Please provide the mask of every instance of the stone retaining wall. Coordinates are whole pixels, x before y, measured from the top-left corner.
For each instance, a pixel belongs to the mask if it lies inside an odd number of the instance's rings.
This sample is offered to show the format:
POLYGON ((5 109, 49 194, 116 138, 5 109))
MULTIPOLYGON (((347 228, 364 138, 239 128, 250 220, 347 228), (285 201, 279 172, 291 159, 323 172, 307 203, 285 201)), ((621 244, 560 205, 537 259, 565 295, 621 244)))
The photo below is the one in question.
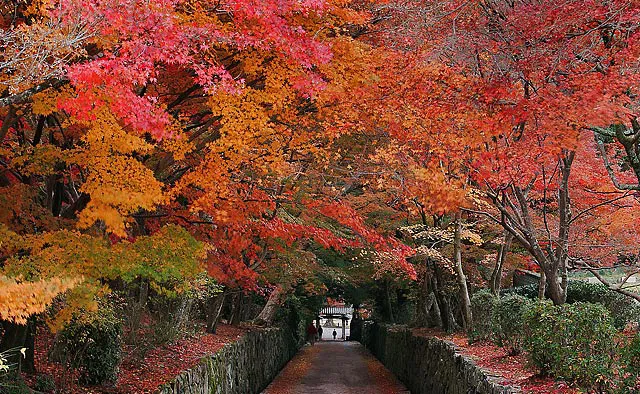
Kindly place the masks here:
POLYGON ((496 394, 519 393, 520 389, 500 385, 497 378, 489 376, 469 358, 458 353, 453 343, 432 337, 414 336, 409 328, 402 326, 388 326, 367 322, 363 325, 361 342, 393 373, 406 385, 413 394, 496 394))
POLYGON ((237 341, 226 345, 217 352, 202 359, 199 364, 183 372, 170 382, 160 387, 158 394, 256 394, 261 392, 273 379, 298 350, 298 343, 290 331, 277 328, 253 329, 237 341))

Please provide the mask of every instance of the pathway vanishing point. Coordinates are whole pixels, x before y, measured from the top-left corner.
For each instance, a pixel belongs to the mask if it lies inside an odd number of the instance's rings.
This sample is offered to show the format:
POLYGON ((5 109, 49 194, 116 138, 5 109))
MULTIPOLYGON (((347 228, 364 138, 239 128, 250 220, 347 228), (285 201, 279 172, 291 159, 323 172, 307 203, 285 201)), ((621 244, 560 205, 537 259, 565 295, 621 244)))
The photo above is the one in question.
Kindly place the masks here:
POLYGON ((313 346, 306 346, 292 359, 262 394, 400 394, 407 394, 411 393, 383 365, 360 344, 356 342, 328 341, 322 341, 313 346))

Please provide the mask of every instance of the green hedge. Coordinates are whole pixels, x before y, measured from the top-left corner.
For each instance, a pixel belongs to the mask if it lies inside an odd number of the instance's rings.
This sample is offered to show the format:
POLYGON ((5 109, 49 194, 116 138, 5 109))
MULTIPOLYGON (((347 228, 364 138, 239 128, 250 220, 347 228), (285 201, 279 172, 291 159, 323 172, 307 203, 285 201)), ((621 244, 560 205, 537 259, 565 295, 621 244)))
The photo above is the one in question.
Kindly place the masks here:
POLYGON ((527 285, 520 286, 509 288, 503 289, 501 292, 501 296, 515 295, 519 295, 531 299, 537 299, 538 293, 538 284, 529 284, 527 285))
POLYGON ((524 347, 527 351, 530 361, 545 374, 575 382, 586 388, 594 388, 607 382, 611 375, 611 368, 615 347, 614 339, 616 330, 606 308, 598 303, 578 303, 555 306, 548 302, 538 302, 527 308, 523 315, 524 347))
POLYGON ((59 334, 52 353, 53 357, 66 364, 70 368, 80 370, 80 382, 87 384, 100 384, 106 382, 115 382, 117 378, 118 368, 121 358, 121 337, 122 333, 121 322, 111 309, 103 308, 96 312, 83 314, 72 319, 59 334))
POLYGON ((469 339, 471 342, 480 340, 491 339, 493 330, 492 321, 494 311, 499 300, 489 289, 482 289, 473 294, 471 301, 472 312, 474 324, 472 329, 469 333, 469 339))
POLYGON ((621 389, 622 392, 640 392, 640 333, 637 333, 631 342, 624 350, 622 354, 622 363, 624 368, 623 385, 621 389))
MULTIPOLYGON (((578 281, 570 281, 568 285, 567 294, 567 303, 586 302, 602 304, 609 312, 616 328, 621 329, 630 322, 640 322, 640 305, 632 299, 609 289, 603 284, 578 281)), ((517 294, 532 299, 536 299, 538 294, 538 289, 537 284, 532 284, 503 290, 502 295, 517 294)))
POLYGON ((623 328, 630 322, 640 322, 640 307, 636 301, 628 297, 609 289, 604 285, 585 282, 573 281, 569 283, 567 294, 567 303, 582 302, 602 303, 609 311, 613 320, 614 325, 619 329, 623 328))
POLYGON ((492 330, 495 343, 502 347, 507 348, 510 354, 517 354, 521 352, 523 348, 523 336, 524 330, 523 317, 525 312, 533 305, 533 301, 523 296, 514 294, 502 297, 497 304, 492 315, 492 330))
POLYGON ((474 325, 469 335, 470 342, 488 339, 494 341, 497 345, 507 348, 510 354, 517 354, 522 351, 523 325, 522 317, 525 310, 534 302, 528 298, 518 295, 507 295, 500 298, 497 297, 487 289, 483 289, 473 294, 471 299, 472 311, 474 319, 474 325))

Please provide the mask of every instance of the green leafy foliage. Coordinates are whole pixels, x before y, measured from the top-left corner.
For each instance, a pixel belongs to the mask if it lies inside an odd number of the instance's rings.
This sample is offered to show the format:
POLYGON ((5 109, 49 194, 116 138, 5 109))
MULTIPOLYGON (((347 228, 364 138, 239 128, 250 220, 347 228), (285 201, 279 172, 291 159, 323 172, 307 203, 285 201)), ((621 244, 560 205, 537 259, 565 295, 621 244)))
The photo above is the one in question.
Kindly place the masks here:
POLYGON ((640 306, 632 299, 616 292, 612 291, 602 284, 597 284, 579 281, 570 281, 567 293, 567 303, 584 302, 601 303, 607 308, 613 320, 615 327, 619 329, 623 328, 630 322, 636 322, 640 321, 640 306))
MULTIPOLYGON (((616 328, 621 329, 630 322, 636 322, 640 321, 640 306, 632 299, 609 289, 603 284, 590 283, 581 281, 570 281, 567 290, 567 303, 583 302, 598 303, 602 304, 609 312, 616 328)), ((503 295, 516 294, 532 299, 537 299, 538 289, 536 284, 532 284, 506 289, 502 292, 503 295)))
POLYGON ((507 348, 510 354, 519 354, 522 350, 524 338, 523 334, 524 330, 523 317, 527 310, 533 303, 530 299, 520 295, 513 294, 500 298, 494 308, 491 323, 494 341, 500 346, 507 348))
POLYGON ((87 384, 99 384, 116 380, 119 365, 121 358, 121 338, 122 332, 121 323, 112 310, 107 308, 102 308, 98 311, 93 313, 83 313, 74 317, 59 334, 57 341, 52 352, 52 357, 66 364, 69 368, 80 370, 80 381, 87 384))
POLYGON ((53 392, 56 388, 55 381, 52 375, 46 374, 41 374, 36 377, 35 385, 34 383, 34 389, 41 392, 53 392))
POLYGON ((24 382, 17 369, 17 363, 13 362, 16 356, 19 357, 22 350, 18 348, 13 348, 0 353, 0 393, 7 394, 26 394, 31 392, 24 382))
POLYGON ((283 307, 279 308, 276 314, 276 324, 289 330, 293 333, 294 340, 301 346, 306 340, 306 328, 309 322, 314 321, 317 315, 317 311, 323 306, 323 297, 311 294, 306 294, 302 286, 297 286, 285 301, 283 307))
POLYGON ((124 254, 135 257, 135 262, 129 270, 120 274, 125 281, 129 281, 139 277, 147 278, 158 283, 163 283, 179 279, 195 277, 201 270, 201 263, 206 254, 202 243, 198 241, 185 229, 174 225, 167 225, 152 236, 138 237, 134 243, 129 244, 129 248, 123 250, 124 254))
POLYGON ((580 383, 584 387, 595 387, 604 383, 610 377, 614 351, 616 330, 606 308, 600 304, 578 303, 555 306, 547 302, 540 302, 534 304, 524 312, 523 320, 524 334, 524 347, 532 364, 539 368, 543 374, 548 374, 558 378, 580 383))
POLYGON ((495 309, 499 302, 499 300, 489 289, 483 289, 474 293, 471 299, 472 312, 474 319, 474 324, 469 336, 470 341, 476 341, 492 338, 492 318, 495 309))
POLYGON ((538 289, 537 284, 527 284, 529 285, 520 286, 504 289, 500 292, 502 296, 515 295, 519 295, 531 299, 536 299, 538 295, 538 289))
POLYGON ((640 333, 637 333, 629 345, 625 347, 622 353, 622 361, 624 368, 624 377, 622 391, 625 392, 633 392, 632 390, 640 388, 640 333))
POLYGON ((0 353, 0 393, 7 394, 15 394, 30 393, 30 391, 23 380, 19 372, 18 360, 16 359, 24 356, 25 348, 11 348, 0 353))
POLYGON ((5 394, 31 394, 32 390, 28 387, 20 375, 17 371, 13 371, 0 376, 0 393, 5 394))

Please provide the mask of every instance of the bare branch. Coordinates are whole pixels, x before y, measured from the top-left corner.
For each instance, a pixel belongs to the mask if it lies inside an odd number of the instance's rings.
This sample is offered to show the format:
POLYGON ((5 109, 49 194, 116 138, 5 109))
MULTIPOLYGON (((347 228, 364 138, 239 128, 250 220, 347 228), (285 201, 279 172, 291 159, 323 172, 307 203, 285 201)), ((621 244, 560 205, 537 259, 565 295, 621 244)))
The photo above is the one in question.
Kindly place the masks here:
POLYGON ((640 294, 636 293, 626 290, 620 286, 618 286, 611 284, 599 273, 597 269, 593 269, 592 267, 587 264, 583 262, 587 270, 591 272, 600 282, 606 286, 611 290, 632 298, 637 299, 635 300, 640 301, 640 294))
POLYGON ((592 206, 580 212, 568 221, 570 225, 572 223, 582 216, 587 213, 602 206, 607 205, 630 196, 635 196, 635 194, 631 194, 630 191, 626 191, 622 196, 618 196, 618 197, 607 200, 598 204, 592 206))

